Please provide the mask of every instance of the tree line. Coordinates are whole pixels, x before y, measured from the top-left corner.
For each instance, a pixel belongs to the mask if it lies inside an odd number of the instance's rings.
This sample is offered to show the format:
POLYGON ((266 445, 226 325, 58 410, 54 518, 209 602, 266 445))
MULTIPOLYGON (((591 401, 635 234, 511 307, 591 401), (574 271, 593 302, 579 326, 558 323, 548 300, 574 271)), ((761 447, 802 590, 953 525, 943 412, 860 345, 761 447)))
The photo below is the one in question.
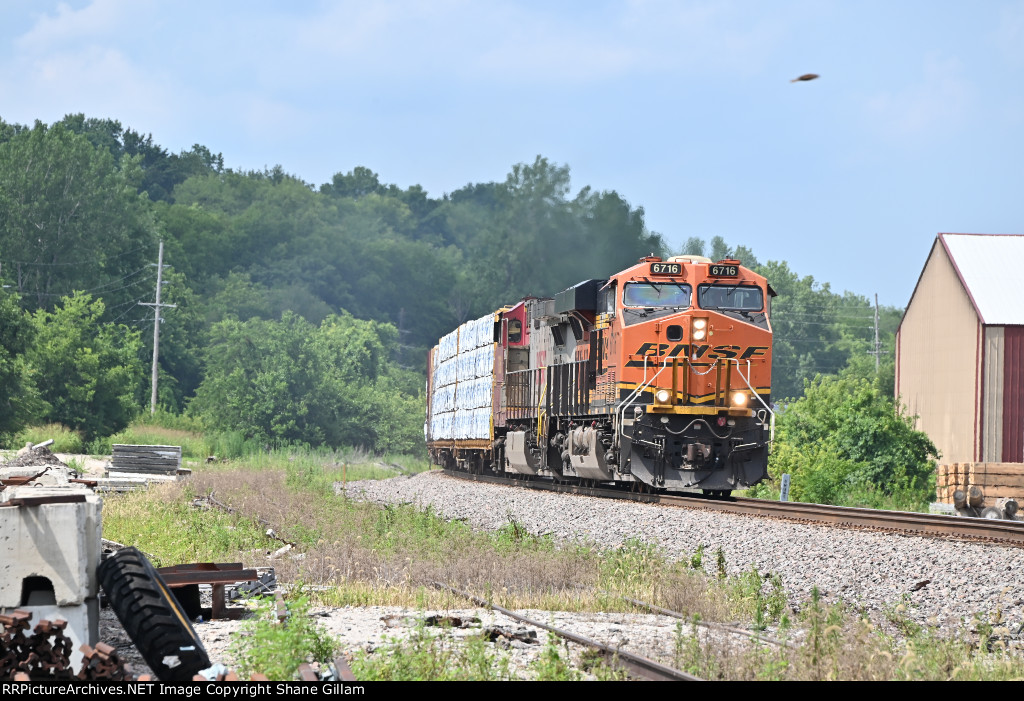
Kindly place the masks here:
POLYGON ((456 325, 527 295, 551 295, 581 280, 610 275, 648 254, 699 253, 715 258, 736 257, 768 278, 778 295, 772 306, 775 341, 773 396, 777 401, 798 399, 816 375, 841 375, 867 382, 883 396, 892 394, 892 338, 902 310, 881 308, 882 370, 874 372, 874 311, 868 299, 795 274, 784 261, 759 262, 751 249, 730 246, 720 237, 691 237, 680 250, 670 250, 661 235, 648 229, 642 209, 613 191, 571 187, 569 167, 543 158, 515 165, 501 182, 474 183, 433 198, 420 187, 386 184, 368 167, 355 167, 318 186, 275 168, 244 172, 225 167, 223 156, 200 144, 175 155, 117 120, 88 118, 78 113, 51 125, 0 124, 0 378, 0 434, 9 435, 28 422, 58 421, 92 436, 115 432, 145 405, 152 340, 154 287, 157 242, 165 242, 164 302, 178 306, 162 312, 158 403, 172 412, 190 411, 208 425, 263 440, 362 445, 375 451, 419 449, 422 439, 423 374, 427 349, 456 325))

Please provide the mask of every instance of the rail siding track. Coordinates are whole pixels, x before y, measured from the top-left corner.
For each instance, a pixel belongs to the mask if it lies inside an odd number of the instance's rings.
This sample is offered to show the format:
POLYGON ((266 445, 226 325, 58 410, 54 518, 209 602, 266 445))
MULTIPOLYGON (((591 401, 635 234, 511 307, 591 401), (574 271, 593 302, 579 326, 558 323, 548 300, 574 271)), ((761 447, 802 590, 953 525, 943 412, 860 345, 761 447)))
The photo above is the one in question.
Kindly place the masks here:
POLYGON ((790 502, 780 502, 749 498, 711 499, 706 497, 629 491, 600 487, 472 474, 445 469, 443 473, 459 479, 545 491, 657 504, 692 509, 699 509, 778 519, 808 524, 820 524, 862 530, 874 530, 926 537, 941 538, 1024 548, 1024 522, 905 512, 891 512, 870 509, 790 502))
POLYGON ((435 588, 449 591, 472 601, 480 606, 494 610, 527 625, 545 630, 557 636, 582 646, 597 650, 612 664, 624 668, 636 677, 657 681, 705 681, 703 679, 674 668, 666 666, 642 656, 634 654, 583 636, 522 616, 474 595, 440 582, 432 582, 435 588))

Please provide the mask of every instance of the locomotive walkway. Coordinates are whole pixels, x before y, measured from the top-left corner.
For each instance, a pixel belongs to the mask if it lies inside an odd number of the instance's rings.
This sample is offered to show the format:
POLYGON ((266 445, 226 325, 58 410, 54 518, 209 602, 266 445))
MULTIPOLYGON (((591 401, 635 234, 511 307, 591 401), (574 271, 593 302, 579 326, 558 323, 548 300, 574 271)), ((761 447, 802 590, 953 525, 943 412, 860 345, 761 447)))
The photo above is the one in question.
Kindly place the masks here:
POLYGON ((877 530, 926 537, 943 538, 1024 548, 1024 521, 1015 521, 880 510, 744 498, 713 498, 701 495, 685 496, 678 494, 633 491, 576 484, 472 474, 446 469, 445 474, 461 479, 553 492, 632 501, 693 509, 699 509, 778 519, 808 524, 816 524, 865 530, 877 530))

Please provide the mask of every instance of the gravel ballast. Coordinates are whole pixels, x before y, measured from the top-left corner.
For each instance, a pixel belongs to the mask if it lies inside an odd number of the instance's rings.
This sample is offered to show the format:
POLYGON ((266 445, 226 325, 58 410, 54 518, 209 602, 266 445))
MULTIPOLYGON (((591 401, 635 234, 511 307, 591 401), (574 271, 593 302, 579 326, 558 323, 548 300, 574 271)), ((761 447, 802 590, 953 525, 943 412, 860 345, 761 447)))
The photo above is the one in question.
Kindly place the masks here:
MULTIPOLYGON (((448 519, 464 519, 475 528, 495 530, 513 520, 534 534, 549 533, 560 541, 582 541, 613 549, 633 537, 658 545, 673 559, 687 558, 703 543, 707 556, 722 548, 730 575, 756 568, 760 573, 779 573, 791 602, 798 605, 809 598, 815 586, 826 601, 842 600, 880 619, 888 609, 901 605, 913 620, 953 631, 980 614, 986 621, 999 612, 1014 633, 1024 620, 1024 584, 1019 577, 1024 561, 1024 549, 786 522, 780 520, 560 494, 465 481, 432 470, 412 477, 349 483, 345 489, 349 497, 381 504, 410 503, 422 508, 429 506, 448 519)), ((715 557, 705 557, 705 567, 715 567, 715 557)))

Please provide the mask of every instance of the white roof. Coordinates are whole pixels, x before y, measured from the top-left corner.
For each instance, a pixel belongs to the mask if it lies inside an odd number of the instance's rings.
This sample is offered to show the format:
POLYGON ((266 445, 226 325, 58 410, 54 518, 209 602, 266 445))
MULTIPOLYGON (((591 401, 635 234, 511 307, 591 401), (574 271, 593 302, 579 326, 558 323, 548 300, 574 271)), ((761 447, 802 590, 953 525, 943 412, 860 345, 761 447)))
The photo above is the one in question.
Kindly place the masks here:
POLYGON ((1024 325, 1024 307, 1021 303, 1022 296, 1019 270, 1024 269, 1024 235, 958 234, 942 233, 939 237, 979 315, 984 325, 1024 325))

